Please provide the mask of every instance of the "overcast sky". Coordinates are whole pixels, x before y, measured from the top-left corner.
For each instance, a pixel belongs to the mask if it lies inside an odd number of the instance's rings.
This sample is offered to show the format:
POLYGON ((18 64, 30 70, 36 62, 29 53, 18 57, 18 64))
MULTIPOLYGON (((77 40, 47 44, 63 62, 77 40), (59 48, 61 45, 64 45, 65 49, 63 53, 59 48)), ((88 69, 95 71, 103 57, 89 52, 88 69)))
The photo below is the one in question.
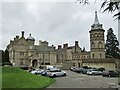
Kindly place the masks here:
MULTIPOLYGON (((57 45, 61 45, 65 43, 68 43, 69 46, 73 46, 75 41, 78 40, 81 48, 86 47, 86 51, 87 50, 91 49, 89 47, 90 40, 89 39, 89 31, 91 28, 92 23, 93 25, 94 20, 95 10, 99 11, 98 12, 99 23, 103 24, 103 28, 107 31, 110 27, 114 29, 114 32, 117 36, 118 32, 118 24, 117 20, 115 21, 114 22, 113 14, 109 13, 106 12, 106 13, 99 12, 100 6, 100 2, 96 3, 91 2, 89 5, 84 5, 84 6, 78 3, 73 3, 76 1, 74 0, 73 0, 69 2, 65 2, 61 1, 57 2, 48 2, 49 0, 45 2, 14 2, 17 0, 13 0, 13 2, 2 2, 0 6, 0 20, 2 20, 0 23, 1 26, 0 27, 2 28, 0 34, 0 40, 1 46, 0 44, 0 49, 5 49, 8 44, 9 44, 10 40, 13 40, 16 35, 20 35, 21 38, 21 31, 25 31, 25 38, 27 38, 31 32, 32 36, 36 39, 35 44, 39 44, 39 40, 45 40, 49 42, 49 45, 55 45, 57 48, 57 45)), ((106 36, 106 32, 105 30, 105 34, 106 36)))

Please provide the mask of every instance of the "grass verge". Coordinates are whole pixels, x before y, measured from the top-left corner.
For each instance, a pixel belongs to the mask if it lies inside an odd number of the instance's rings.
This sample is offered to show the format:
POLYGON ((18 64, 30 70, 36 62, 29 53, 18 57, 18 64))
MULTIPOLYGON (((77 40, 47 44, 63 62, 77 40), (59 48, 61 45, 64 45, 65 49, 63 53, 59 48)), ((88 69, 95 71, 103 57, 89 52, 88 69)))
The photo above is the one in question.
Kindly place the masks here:
POLYGON ((20 69, 21 68, 11 67, 2 67, 2 88, 44 88, 48 86, 55 81, 55 79, 47 77, 45 77, 38 75, 34 75, 30 73, 20 69))

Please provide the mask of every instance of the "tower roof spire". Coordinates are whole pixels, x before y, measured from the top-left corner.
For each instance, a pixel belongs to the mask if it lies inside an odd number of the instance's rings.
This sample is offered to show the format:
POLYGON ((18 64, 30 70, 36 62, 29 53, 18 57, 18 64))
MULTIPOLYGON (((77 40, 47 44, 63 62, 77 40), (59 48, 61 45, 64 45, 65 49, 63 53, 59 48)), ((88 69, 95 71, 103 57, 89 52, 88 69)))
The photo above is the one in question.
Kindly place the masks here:
POLYGON ((98 16, 97 15, 97 11, 95 11, 95 15, 94 24, 99 24, 98 16))
POLYGON ((102 29, 102 24, 100 24, 98 19, 97 12, 96 10, 95 12, 95 16, 93 25, 91 26, 93 30, 94 29, 102 29))

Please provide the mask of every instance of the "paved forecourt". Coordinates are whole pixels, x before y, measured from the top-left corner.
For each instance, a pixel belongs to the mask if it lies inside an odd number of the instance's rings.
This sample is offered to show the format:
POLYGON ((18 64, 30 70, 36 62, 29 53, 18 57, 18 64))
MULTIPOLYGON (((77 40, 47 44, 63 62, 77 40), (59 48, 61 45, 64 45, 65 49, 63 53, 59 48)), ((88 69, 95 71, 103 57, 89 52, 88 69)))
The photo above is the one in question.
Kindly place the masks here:
POLYGON ((55 78, 56 80, 57 81, 48 87, 49 88, 113 88, 117 87, 118 79, 119 78, 113 77, 102 77, 101 75, 97 76, 93 76, 84 74, 77 73, 67 70, 66 69, 67 75, 66 77, 59 77, 55 78))

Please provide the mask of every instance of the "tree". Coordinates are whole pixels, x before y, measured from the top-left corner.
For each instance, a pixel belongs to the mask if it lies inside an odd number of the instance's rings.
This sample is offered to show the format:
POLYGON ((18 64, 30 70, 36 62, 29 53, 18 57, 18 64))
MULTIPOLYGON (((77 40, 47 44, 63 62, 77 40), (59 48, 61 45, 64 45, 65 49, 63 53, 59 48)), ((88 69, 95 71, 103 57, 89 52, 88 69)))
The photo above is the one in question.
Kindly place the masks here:
POLYGON ((111 56, 115 58, 120 58, 120 54, 119 43, 117 39, 115 34, 113 33, 113 29, 111 27, 107 32, 107 38, 105 47, 106 49, 106 54, 111 56))
POLYGON ((2 50, 0 50, 0 65, 3 63, 4 59, 4 51, 2 50))
POLYGON ((2 54, 2 60, 1 58, 3 64, 5 61, 5 54, 3 50, 1 50, 2 54))
MULTIPOLYGON (((102 2, 100 10, 104 8, 103 12, 107 11, 110 12, 116 12, 114 11, 119 10, 120 11, 120 0, 115 1, 117 0, 95 0, 95 2, 99 1, 103 1, 102 2)), ((77 0, 77 2, 84 4, 89 4, 90 3, 89 0, 77 0)), ((120 20, 120 12, 119 12, 113 15, 115 16, 112 17, 118 17, 116 18, 120 20)))
POLYGON ((7 49, 5 51, 1 50, 2 56, 2 63, 3 67, 5 65, 12 65, 9 60, 9 53, 7 49))
POLYGON ((7 49, 6 49, 4 53, 5 53, 5 62, 9 62, 9 53, 7 49))
MULTIPOLYGON (((113 12, 117 10, 119 11, 120 9, 120 0, 116 1, 114 0, 104 0, 104 1, 101 6, 101 8, 104 8, 106 5, 106 7, 103 12, 108 11, 109 12, 113 12)), ((120 12, 116 13, 113 17, 117 17, 120 21, 120 12)))

